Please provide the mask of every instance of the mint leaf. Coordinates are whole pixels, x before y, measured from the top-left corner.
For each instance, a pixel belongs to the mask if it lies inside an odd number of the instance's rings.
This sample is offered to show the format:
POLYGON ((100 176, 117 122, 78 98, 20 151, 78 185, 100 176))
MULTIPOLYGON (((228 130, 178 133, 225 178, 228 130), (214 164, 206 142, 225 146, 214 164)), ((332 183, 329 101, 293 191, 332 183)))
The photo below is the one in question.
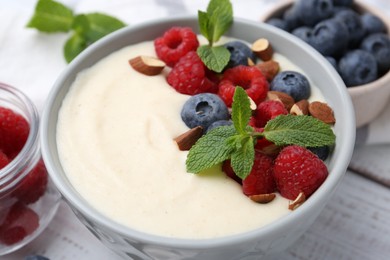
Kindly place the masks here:
POLYGON ((197 51, 198 55, 206 66, 211 70, 220 73, 228 63, 230 58, 230 52, 223 46, 214 47, 213 44, 218 41, 223 34, 228 30, 233 22, 233 11, 232 6, 229 0, 211 0, 207 8, 207 12, 198 11, 198 22, 201 34, 209 41, 208 46, 200 46, 197 51))
POLYGON ((203 45, 203 46, 198 47, 197 51, 198 55, 202 60, 203 62, 209 69, 219 73, 223 70, 228 63, 230 58, 230 52, 224 47, 223 46, 211 47, 207 45, 203 45))
POLYGON ((327 124, 313 117, 309 116, 281 115, 269 121, 264 128, 263 134, 265 138, 279 146, 294 144, 306 147, 316 147, 335 144, 335 136, 330 126, 327 124))
POLYGON ((252 169, 254 163, 255 153, 254 145, 254 141, 253 137, 250 136, 240 137, 240 149, 234 151, 231 156, 231 165, 236 175, 242 179, 244 179, 248 176, 252 169))
POLYGON ((198 21, 200 33, 210 42, 212 42, 210 37, 209 32, 210 23, 208 14, 205 12, 198 10, 198 21))
POLYGON ((65 58, 68 63, 70 62, 80 53, 88 46, 86 40, 80 33, 76 32, 66 41, 64 48, 64 56, 65 58))
POLYGON ((26 27, 38 29, 40 31, 49 33, 60 32, 68 32, 71 28, 72 23, 74 18, 72 10, 71 10, 62 4, 51 0, 39 0, 36 6, 33 16, 28 23, 26 27))
POLYGON ((214 43, 218 41, 223 34, 229 29, 233 22, 233 11, 232 6, 229 0, 210 0, 207 10, 207 13, 210 21, 208 29, 209 41, 214 43))
POLYGON ((90 29, 85 32, 86 38, 90 43, 92 43, 109 34, 127 25, 118 19, 108 15, 100 13, 91 13, 89 14, 85 14, 89 24, 89 28, 90 29))
POLYGON ((237 134, 235 128, 232 126, 222 126, 216 128, 212 130, 202 137, 193 145, 188 154, 186 162, 187 171, 193 173, 198 173, 215 165, 222 162, 230 157, 231 153, 235 147, 228 144, 227 141, 229 138, 237 134))
POLYGON ((238 86, 237 86, 233 97, 232 112, 232 118, 234 126, 237 132, 241 134, 245 134, 247 133, 246 128, 250 119, 252 112, 250 108, 250 102, 247 94, 243 88, 238 86))

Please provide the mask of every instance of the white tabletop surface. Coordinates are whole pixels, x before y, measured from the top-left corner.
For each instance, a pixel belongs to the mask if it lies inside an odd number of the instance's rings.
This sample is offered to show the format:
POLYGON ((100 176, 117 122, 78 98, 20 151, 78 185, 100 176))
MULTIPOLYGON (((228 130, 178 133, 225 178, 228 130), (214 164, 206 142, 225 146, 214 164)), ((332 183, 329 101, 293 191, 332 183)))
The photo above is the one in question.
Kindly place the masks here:
MULTIPOLYGON (((267 259, 305 260, 314 259, 381 260, 390 259, 390 159, 390 143, 356 146, 349 169, 337 190, 332 196, 330 201, 310 229, 287 250, 267 259)), ((68 35, 45 35, 24 27, 32 14, 36 0, 0 0, 0 81, 20 88, 34 101, 40 111, 55 79, 66 66, 62 53, 62 47, 68 35)), ((42 254, 54 260, 93 259, 99 260, 108 259, 119 259, 116 255, 104 247, 78 220, 65 203, 61 203, 58 213, 45 231, 34 241, 18 251, 0 258, 6 260, 18 260, 29 254, 42 254)), ((186 0, 61 0, 79 13, 99 11, 115 15, 130 25, 165 16, 187 14, 196 14, 197 10, 204 10, 208 1, 204 0, 193 1, 186 0)), ((262 13, 280 1, 274 0, 232 0, 236 17, 258 20, 262 13)), ((390 2, 386 0, 366 0, 365 2, 381 8, 390 16, 390 2)))

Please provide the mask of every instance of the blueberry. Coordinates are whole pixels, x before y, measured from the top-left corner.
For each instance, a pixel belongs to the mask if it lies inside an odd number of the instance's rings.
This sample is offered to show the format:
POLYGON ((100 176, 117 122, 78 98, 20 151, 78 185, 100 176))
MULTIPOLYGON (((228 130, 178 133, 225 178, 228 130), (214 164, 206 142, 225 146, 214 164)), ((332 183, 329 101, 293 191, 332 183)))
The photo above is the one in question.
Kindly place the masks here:
POLYGON ((337 62, 335 58, 330 56, 325 56, 325 57, 333 67, 337 70, 337 62))
POLYGON ((312 31, 312 35, 310 39, 310 44, 318 51, 325 56, 332 56, 334 57, 339 55, 345 51, 348 45, 348 30, 346 26, 338 20, 332 19, 328 19, 319 23, 314 27, 312 31))
POLYGON ((270 89, 274 91, 280 91, 289 94, 296 102, 303 99, 309 99, 311 92, 310 84, 307 78, 302 74, 298 72, 294 71, 284 71, 279 73, 278 73, 272 81, 270 85, 270 89))
POLYGON ((30 255, 28 256, 27 256, 23 259, 26 260, 49 260, 49 258, 39 255, 30 255))
POLYGON ((293 30, 291 33, 295 36, 299 38, 305 42, 310 44, 311 40, 312 32, 312 28, 307 26, 302 26, 293 30))
POLYGON ((229 51, 231 55, 230 58, 229 62, 226 68, 231 68, 239 65, 243 65, 248 66, 248 58, 255 62, 256 60, 256 56, 252 51, 248 45, 240 41, 232 41, 225 44, 224 45, 229 51))
POLYGON ((283 13, 283 20, 287 23, 288 29, 288 31, 291 31, 300 26, 301 26, 302 22, 301 22, 296 10, 295 6, 293 6, 289 8, 283 13))
POLYGON ((375 80, 377 77, 377 66, 375 58, 372 54, 363 50, 357 49, 347 52, 339 61, 338 66, 338 70, 347 87, 355 86, 365 84, 375 80))
POLYGON ((361 21, 363 26, 366 33, 366 34, 381 33, 386 33, 387 31, 386 25, 383 22, 380 18, 370 13, 366 13, 362 15, 361 16, 361 21))
POLYGON ((333 4, 332 0, 302 0, 295 3, 296 12, 303 24, 309 26, 313 26, 319 22, 332 16, 333 14, 333 4))
POLYGON ((339 12, 335 15, 335 18, 345 24, 348 30, 349 39, 349 43, 348 43, 350 47, 355 47, 361 41, 365 34, 365 31, 359 14, 354 11, 350 9, 346 10, 343 10, 339 12))
POLYGON ((333 5, 336 6, 351 7, 352 7, 352 5, 354 1, 355 0, 333 0, 333 5))
POLYGON ((390 37, 386 34, 380 33, 376 33, 378 34, 372 34, 367 37, 362 41, 361 45, 361 49, 365 50, 371 53, 375 58, 378 65, 378 71, 380 74, 385 73, 390 69, 390 37))
POLYGON ((207 129, 206 133, 210 131, 215 128, 222 126, 229 126, 233 124, 234 123, 230 120, 219 120, 217 121, 216 121, 209 125, 209 127, 207 129))
POLYGON ((323 146, 319 147, 308 147, 308 149, 318 156, 321 160, 325 161, 328 157, 330 152, 330 150, 329 146, 323 146))
POLYGON ((288 31, 289 31, 289 27, 286 21, 282 19, 278 18, 272 18, 268 20, 267 19, 266 23, 276 27, 283 30, 288 31))
POLYGON ((181 113, 181 117, 184 122, 189 128, 193 128, 197 126, 202 126, 205 131, 213 122, 220 120, 229 120, 229 112, 227 107, 220 97, 218 95, 209 93, 202 93, 190 97, 185 103, 182 109, 181 113))

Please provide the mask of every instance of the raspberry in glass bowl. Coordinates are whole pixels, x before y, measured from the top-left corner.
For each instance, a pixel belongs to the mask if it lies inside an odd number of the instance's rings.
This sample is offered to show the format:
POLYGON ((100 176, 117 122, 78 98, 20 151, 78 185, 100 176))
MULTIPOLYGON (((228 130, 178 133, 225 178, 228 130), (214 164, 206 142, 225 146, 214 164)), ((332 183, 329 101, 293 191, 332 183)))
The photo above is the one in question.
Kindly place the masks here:
POLYGON ((35 107, 31 101, 22 93, 18 90, 0 82, 0 255, 4 255, 12 252, 22 247, 31 241, 41 233, 46 227, 53 217, 58 207, 60 199, 59 193, 52 185, 40 154, 39 137, 39 117, 35 107))

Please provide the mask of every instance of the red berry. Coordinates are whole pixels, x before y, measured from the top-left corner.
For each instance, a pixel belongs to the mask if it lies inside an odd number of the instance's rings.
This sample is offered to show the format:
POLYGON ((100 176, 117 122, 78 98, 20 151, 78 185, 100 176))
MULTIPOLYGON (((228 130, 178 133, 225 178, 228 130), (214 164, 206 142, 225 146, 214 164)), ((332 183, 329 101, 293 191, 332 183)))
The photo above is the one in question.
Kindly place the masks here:
POLYGON ((222 165, 222 169, 226 175, 236 181, 237 183, 242 184, 242 179, 236 175, 231 165, 231 161, 229 160, 225 160, 222 165))
POLYGON ((285 107, 281 102, 273 100, 267 100, 262 102, 258 105, 256 110, 254 114, 256 127, 264 127, 268 121, 274 118, 279 115, 285 115, 289 114, 285 107))
POLYGON ((293 200, 298 196, 300 192, 304 192, 307 199, 327 178, 328 172, 327 167, 321 159, 309 150, 303 147, 295 145, 284 147, 275 160, 274 165, 274 174, 277 187, 283 197, 293 200))
POLYGON ((38 228, 39 224, 39 216, 31 209, 22 203, 18 202, 8 209, 10 210, 3 212, 6 214, 2 217, 0 213, 0 220, 4 220, 0 224, 0 242, 7 245, 11 245, 16 243, 22 240, 27 236, 34 232, 38 228))
POLYGON ((8 108, 0 107, 0 148, 6 155, 10 157, 13 155, 18 154, 25 144, 29 134, 29 124, 25 118, 19 114, 8 108))
POLYGON ((257 104, 266 98, 267 93, 269 85, 266 79, 263 75, 260 70, 253 66, 248 66, 240 65, 233 68, 226 70, 223 74, 223 76, 219 84, 219 88, 218 95, 223 99, 227 106, 231 107, 236 86, 244 88, 249 97, 257 104))
POLYGON ((21 182, 17 188, 13 191, 12 195, 17 198, 21 201, 27 204, 36 202, 45 192, 47 187, 48 177, 47 171, 44 164, 42 160, 40 160, 30 173, 29 172, 21 182))
POLYGON ((272 142, 264 138, 259 138, 261 139, 258 139, 255 145, 255 149, 257 153, 258 152, 265 154, 274 158, 277 156, 280 151, 280 147, 276 145, 272 142))
POLYGON ((167 79, 168 83, 180 93, 184 94, 193 95, 206 92, 215 93, 217 86, 217 77, 211 72, 207 69, 195 51, 191 51, 179 60, 173 68, 168 75, 167 79))
POLYGON ((272 158, 268 156, 261 153, 255 153, 255 158, 253 167, 250 173, 242 182, 243 193, 248 196, 255 195, 263 194, 272 193, 276 191, 276 187, 275 182, 273 175, 273 162, 272 158))
POLYGON ((191 51, 196 51, 199 45, 197 35, 193 32, 191 28, 187 27, 173 27, 164 33, 162 37, 155 39, 154 43, 156 52, 158 57, 165 62, 168 66, 173 67, 179 60, 182 57, 186 54, 191 51))
POLYGON ((0 150, 0 169, 4 168, 9 162, 9 158, 8 157, 4 152, 0 150))

